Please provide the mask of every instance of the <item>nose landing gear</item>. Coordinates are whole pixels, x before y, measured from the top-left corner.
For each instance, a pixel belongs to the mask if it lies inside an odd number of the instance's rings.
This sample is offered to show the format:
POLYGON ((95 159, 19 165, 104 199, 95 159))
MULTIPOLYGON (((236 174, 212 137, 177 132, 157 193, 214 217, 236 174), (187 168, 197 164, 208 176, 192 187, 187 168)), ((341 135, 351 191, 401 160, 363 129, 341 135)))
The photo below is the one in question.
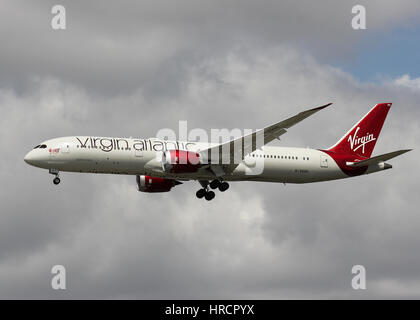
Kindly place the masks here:
POLYGON ((51 169, 50 168, 49 173, 55 175, 55 179, 54 177, 53 182, 54 185, 58 185, 61 181, 59 177, 59 171, 55 169, 51 169))

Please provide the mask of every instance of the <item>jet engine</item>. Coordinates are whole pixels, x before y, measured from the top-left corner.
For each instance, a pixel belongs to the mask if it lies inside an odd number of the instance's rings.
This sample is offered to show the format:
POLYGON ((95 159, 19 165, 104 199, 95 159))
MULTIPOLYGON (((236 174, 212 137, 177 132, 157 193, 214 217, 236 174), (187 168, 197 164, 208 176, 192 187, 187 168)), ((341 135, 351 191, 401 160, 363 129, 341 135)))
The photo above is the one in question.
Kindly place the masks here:
POLYGON ((176 180, 170 179, 166 179, 157 177, 153 177, 144 175, 137 175, 136 178, 138 191, 145 192, 153 193, 158 192, 167 192, 171 190, 171 188, 175 186, 175 185, 182 184, 182 183, 176 180))
POLYGON ((195 172, 199 169, 201 165, 200 161, 199 154, 195 152, 182 150, 168 150, 163 153, 162 158, 162 165, 163 171, 170 173, 191 173, 195 172))

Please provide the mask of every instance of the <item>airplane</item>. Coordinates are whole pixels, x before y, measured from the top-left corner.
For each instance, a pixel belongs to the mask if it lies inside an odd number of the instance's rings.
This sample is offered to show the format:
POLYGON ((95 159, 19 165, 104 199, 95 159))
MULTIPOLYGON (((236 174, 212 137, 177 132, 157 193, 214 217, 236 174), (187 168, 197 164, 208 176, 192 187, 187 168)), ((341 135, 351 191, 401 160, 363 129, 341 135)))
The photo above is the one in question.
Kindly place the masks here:
POLYGON ((167 192, 184 181, 194 180, 199 182, 201 187, 196 193, 197 198, 204 198, 209 201, 214 198, 216 189, 224 193, 229 187, 229 182, 240 181, 251 181, 289 183, 308 183, 348 178, 385 170, 392 168, 386 161, 412 150, 410 149, 399 150, 375 156, 371 156, 386 117, 391 107, 392 103, 378 103, 335 144, 327 149, 296 148, 272 146, 265 146, 270 142, 279 138, 291 127, 317 112, 324 109, 333 103, 331 103, 301 112, 287 119, 229 141, 220 143, 210 143, 186 141, 170 141, 154 138, 145 139, 97 137, 91 136, 77 136, 57 138, 42 142, 26 154, 24 161, 33 166, 46 169, 55 176, 53 183, 57 186, 60 182, 59 172, 97 173, 135 175, 138 191, 151 193, 160 192, 167 192))

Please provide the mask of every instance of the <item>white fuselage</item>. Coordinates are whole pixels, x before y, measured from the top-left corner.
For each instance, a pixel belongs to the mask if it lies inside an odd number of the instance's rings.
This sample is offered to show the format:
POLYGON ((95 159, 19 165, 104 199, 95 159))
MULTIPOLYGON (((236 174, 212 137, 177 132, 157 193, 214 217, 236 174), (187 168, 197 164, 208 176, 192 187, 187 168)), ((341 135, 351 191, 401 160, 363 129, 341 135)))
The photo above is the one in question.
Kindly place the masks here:
MULTIPOLYGON (((192 173, 177 174, 162 171, 160 159, 163 150, 178 149, 192 151, 199 151, 207 148, 212 144, 193 142, 168 142, 156 139, 111 138, 78 136, 53 139, 43 142, 46 147, 33 149, 26 155, 25 161, 30 164, 42 168, 70 172, 145 175, 183 180, 213 180, 215 175, 205 169, 192 173)), ((350 177, 341 170, 332 157, 322 151, 308 148, 293 148, 265 146, 246 156, 231 174, 222 177, 226 181, 259 181, 293 183, 304 183, 340 179, 350 177)), ((384 169, 379 166, 368 167, 367 173, 375 172, 384 169)))

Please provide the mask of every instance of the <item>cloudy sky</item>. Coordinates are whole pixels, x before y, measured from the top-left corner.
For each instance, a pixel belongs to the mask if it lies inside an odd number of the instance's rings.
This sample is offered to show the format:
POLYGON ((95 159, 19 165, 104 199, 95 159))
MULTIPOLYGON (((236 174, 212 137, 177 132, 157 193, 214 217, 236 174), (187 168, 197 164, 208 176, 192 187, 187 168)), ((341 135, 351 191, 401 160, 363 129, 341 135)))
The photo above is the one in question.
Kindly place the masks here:
POLYGON ((420 2, 416 0, 391 1, 188 1, 32 1, 0 0, 0 145, 2 150, 0 208, 0 298, 252 298, 283 299, 298 298, 420 298, 420 217, 418 209, 419 178, 420 92, 420 2), (377 154, 405 148, 415 148, 412 152, 391 161, 395 168, 385 172, 346 180, 304 185, 288 185, 264 183, 232 183, 229 191, 208 202, 194 198, 199 183, 192 182, 176 187, 168 194, 147 194, 137 192, 134 177, 62 173, 62 184, 54 186, 48 172, 24 164, 23 157, 35 144, 53 137, 76 135, 153 137, 161 127, 177 129, 179 120, 187 120, 189 128, 259 128, 305 109, 330 102, 335 104, 291 129, 276 145, 323 148, 330 146, 377 102, 394 102, 375 150, 377 154), (67 271, 67 290, 59 292, 51 289, 51 266, 63 264, 67 271), (354 291, 351 286, 351 267, 357 264, 365 265, 367 272, 367 290, 354 291), (66 7, 67 29, 59 31, 51 29, 51 8, 56 3, 66 7), (352 9, 355 4, 366 5, 367 30, 352 30, 352 9))

